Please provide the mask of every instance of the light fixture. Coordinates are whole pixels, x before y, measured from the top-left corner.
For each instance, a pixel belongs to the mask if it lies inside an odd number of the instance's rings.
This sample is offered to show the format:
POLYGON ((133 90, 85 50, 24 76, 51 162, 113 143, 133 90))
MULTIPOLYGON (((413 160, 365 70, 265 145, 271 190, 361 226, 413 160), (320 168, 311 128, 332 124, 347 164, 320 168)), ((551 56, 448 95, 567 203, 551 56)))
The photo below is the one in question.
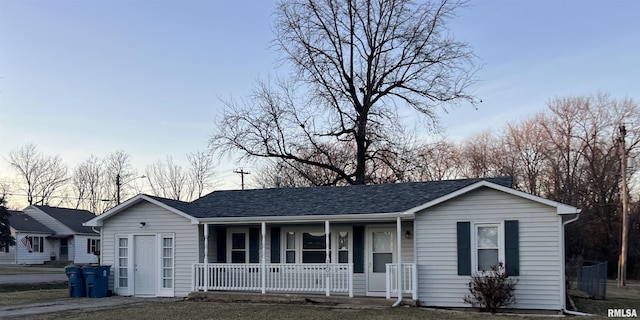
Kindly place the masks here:
POLYGON ((145 227, 146 223, 144 222, 140 222, 139 227, 141 228, 145 227))
POLYGON ((406 240, 407 239, 411 239, 411 231, 407 230, 404 234, 406 240))

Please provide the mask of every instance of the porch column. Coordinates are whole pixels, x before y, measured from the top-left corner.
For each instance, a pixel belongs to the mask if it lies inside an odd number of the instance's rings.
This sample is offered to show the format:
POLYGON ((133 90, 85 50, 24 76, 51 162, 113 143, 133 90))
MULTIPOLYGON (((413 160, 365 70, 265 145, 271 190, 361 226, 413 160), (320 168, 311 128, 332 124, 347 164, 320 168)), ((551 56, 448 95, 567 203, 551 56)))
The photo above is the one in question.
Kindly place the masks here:
POLYGON ((261 226, 261 230, 262 252, 261 261, 262 267, 261 265, 262 294, 266 294, 266 245, 265 241, 266 237, 266 223, 262 221, 261 226))
POLYGON ((325 260, 326 266, 325 283, 326 287, 325 292, 326 296, 330 296, 330 224, 328 220, 326 220, 325 223, 325 260))
POLYGON ((398 216, 396 221, 397 225, 397 233, 396 231, 397 237, 397 288, 398 298, 401 299, 402 295, 402 272, 403 274, 402 265, 402 247, 401 243, 402 239, 401 218, 398 216))
POLYGON ((208 248, 209 228, 209 224, 205 223, 204 226, 204 283, 205 281, 204 291, 207 292, 208 290, 209 280, 208 259, 208 248))

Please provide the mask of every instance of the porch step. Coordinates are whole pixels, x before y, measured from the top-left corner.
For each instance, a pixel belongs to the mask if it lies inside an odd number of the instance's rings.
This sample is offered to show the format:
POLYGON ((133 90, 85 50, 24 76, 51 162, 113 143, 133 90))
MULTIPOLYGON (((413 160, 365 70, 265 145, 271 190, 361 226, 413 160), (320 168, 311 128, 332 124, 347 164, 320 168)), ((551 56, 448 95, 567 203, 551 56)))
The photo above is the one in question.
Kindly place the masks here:
MULTIPOLYGON (((253 292, 210 291, 206 292, 199 291, 190 293, 187 299, 191 301, 225 302, 230 303, 244 302, 253 303, 272 303, 295 304, 313 304, 346 308, 382 308, 389 307, 396 302, 396 298, 389 299, 377 297, 355 297, 351 298, 347 296, 328 296, 317 294, 306 294, 270 293, 264 294, 253 292)), ((416 301, 404 298, 402 305, 412 306, 416 306, 416 301)))

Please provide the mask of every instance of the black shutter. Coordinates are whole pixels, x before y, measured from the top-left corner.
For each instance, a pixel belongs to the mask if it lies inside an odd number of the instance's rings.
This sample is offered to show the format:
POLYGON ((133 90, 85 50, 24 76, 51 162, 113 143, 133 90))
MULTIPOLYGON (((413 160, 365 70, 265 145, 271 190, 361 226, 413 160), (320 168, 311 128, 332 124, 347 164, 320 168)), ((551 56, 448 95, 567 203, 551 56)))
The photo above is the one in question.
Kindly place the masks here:
POLYGON ((508 275, 513 276, 519 276, 519 227, 518 220, 506 220, 505 223, 505 268, 508 275))
POLYGON ((471 275, 471 249, 470 222, 457 222, 457 257, 458 275, 471 275))
POLYGON ((217 256, 217 262, 221 262, 226 263, 226 228, 220 227, 216 229, 216 234, 217 256))
POLYGON ((258 228, 250 228, 249 231, 249 263, 256 263, 260 262, 259 259, 259 255, 260 243, 259 239, 260 237, 260 233, 258 228))
POLYGON ((39 237, 40 251, 38 252, 44 252, 43 247, 43 243, 44 237, 39 237))
POLYGON ((90 254, 91 252, 91 239, 87 239, 87 254, 90 254))
POLYGON ((271 230, 271 263, 280 263, 280 228, 278 227, 272 227, 271 230))
POLYGON ((364 226, 353 226, 353 258, 354 268, 353 266, 354 273, 364 273, 364 258, 365 252, 364 245, 365 239, 364 226))

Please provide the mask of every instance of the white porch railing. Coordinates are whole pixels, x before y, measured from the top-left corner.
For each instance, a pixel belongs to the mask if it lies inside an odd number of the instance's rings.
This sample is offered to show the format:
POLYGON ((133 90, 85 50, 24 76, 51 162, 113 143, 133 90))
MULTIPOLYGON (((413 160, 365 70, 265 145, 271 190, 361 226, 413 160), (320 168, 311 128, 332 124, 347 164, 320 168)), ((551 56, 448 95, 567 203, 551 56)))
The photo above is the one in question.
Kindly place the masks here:
MULTIPOLYGON (((400 277, 402 292, 402 294, 411 294, 413 300, 417 300, 417 291, 414 289, 417 288, 417 276, 416 264, 412 263, 401 263, 401 273, 400 277)), ((391 298, 392 295, 398 296, 398 264, 386 264, 386 298, 391 298)))
POLYGON ((351 298, 353 294, 353 264, 235 264, 213 264, 195 263, 192 270, 194 291, 224 290, 233 291, 292 292, 324 292, 328 295, 332 293, 348 293, 351 298))

